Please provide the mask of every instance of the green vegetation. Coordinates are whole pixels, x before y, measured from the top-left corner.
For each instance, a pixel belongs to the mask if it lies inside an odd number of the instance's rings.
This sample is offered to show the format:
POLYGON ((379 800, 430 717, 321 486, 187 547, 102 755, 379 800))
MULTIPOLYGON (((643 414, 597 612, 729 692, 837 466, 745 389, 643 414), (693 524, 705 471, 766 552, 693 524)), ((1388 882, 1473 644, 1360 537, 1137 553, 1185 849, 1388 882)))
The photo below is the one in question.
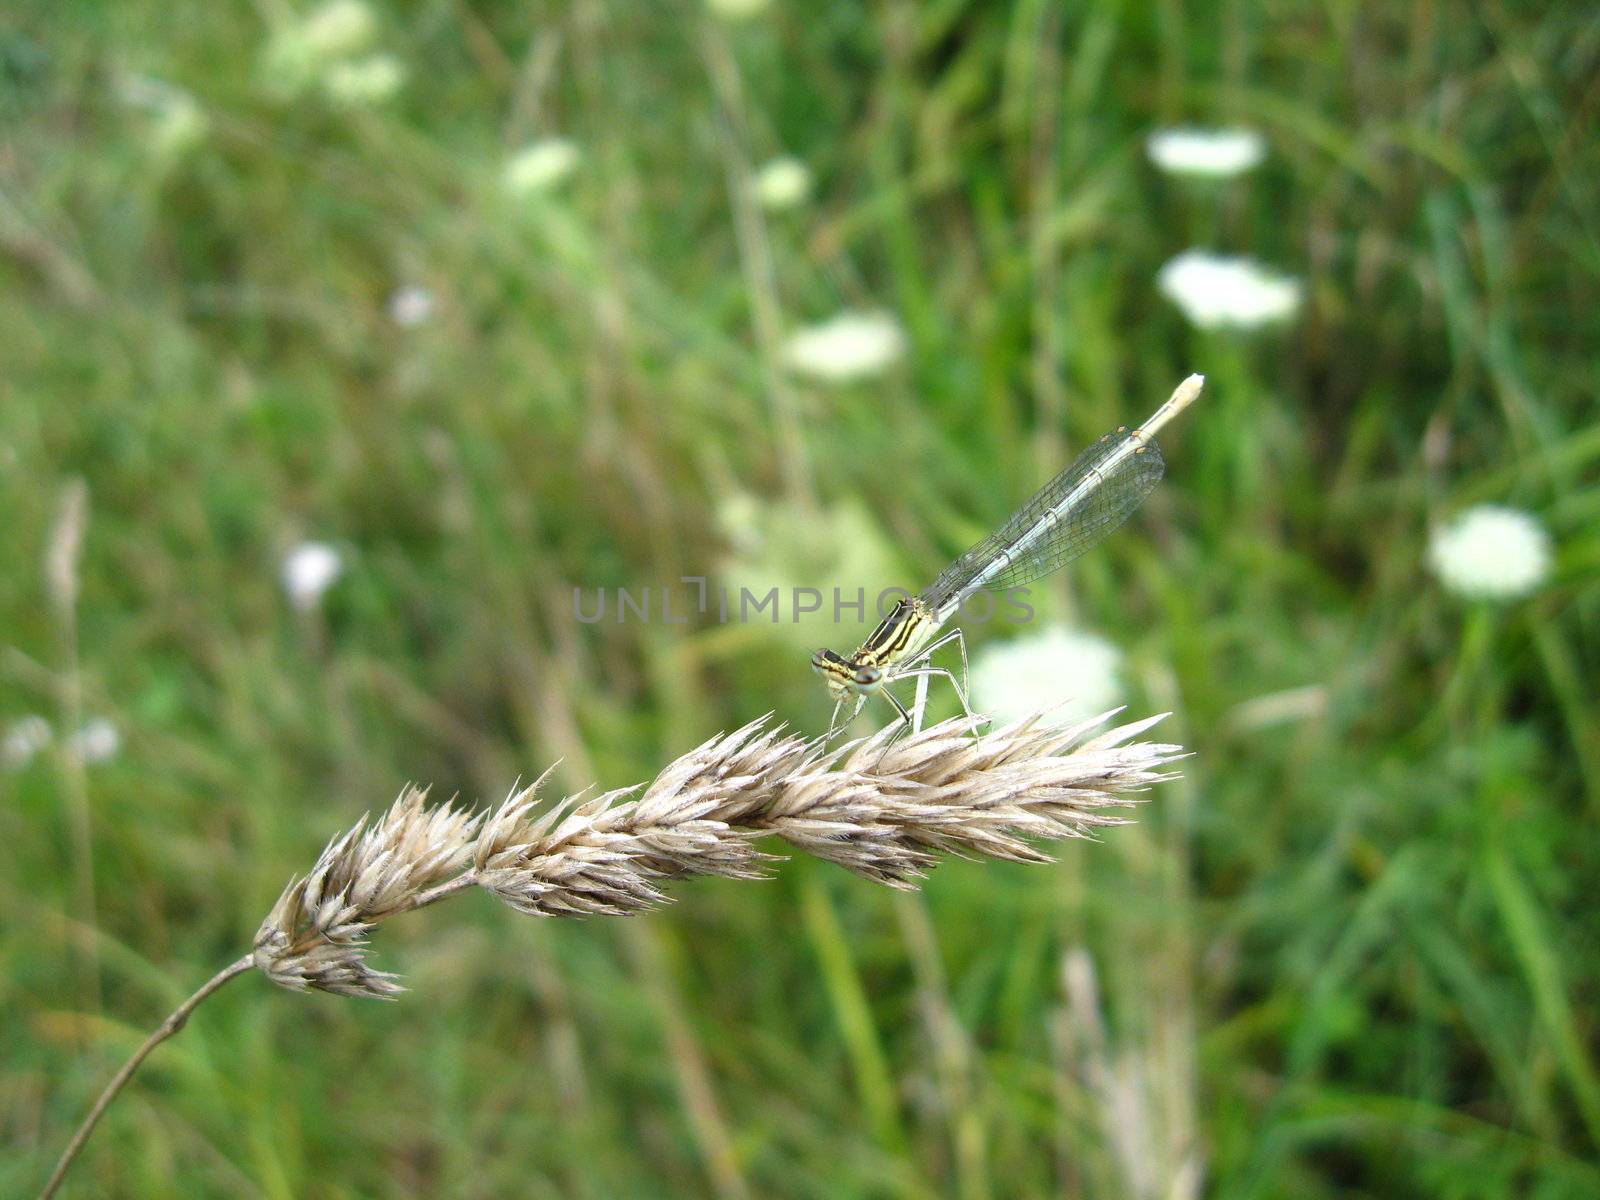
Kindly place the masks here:
MULTIPOLYGON (((1189 370, 1207 373, 1207 397, 1165 436, 1170 478, 1122 534, 1033 595, 1041 620, 1091 627, 1123 648, 1127 701, 1197 753, 1128 826, 1043 868, 948 862, 909 900, 813 861, 779 864, 770 883, 686 882, 670 911, 633 920, 531 921, 476 897, 386 927, 374 955, 413 990, 394 1006, 285 993, 252 976, 230 986, 154 1057, 98 1131, 65 1194, 119 1196, 862 1196, 1568 1197, 1600 1195, 1600 710, 1600 207, 1600 20, 1579 5, 1147 5, 786 2, 734 24, 683 3, 409 3, 378 11, 371 45, 406 71, 393 97, 371 69, 338 98, 283 49, 288 5, 21 2, 0 24, 0 726, 43 713, 56 741, 0 782, 0 1193, 28 1194, 112 1069, 176 1001, 242 951, 282 886, 334 834, 414 780, 491 801, 559 757, 561 788, 645 780, 673 753, 768 710, 817 731, 829 712, 807 649, 854 646, 865 628, 574 621, 571 591, 735 575, 731 511, 754 511, 770 584, 922 584, 1094 435, 1147 414, 1189 370), (1451 596, 1427 570, 1429 530, 1481 501, 1537 515, 1557 552, 1549 580, 1529 597, 1494 605, 1451 596), (1276 331, 1195 331, 1155 286, 1161 264, 1193 245, 1249 255, 1305 281, 1301 314, 1276 331), (907 331, 904 358, 871 381, 826 385, 783 370, 777 338, 843 309, 889 311, 907 331), (1212 183, 1160 174, 1143 151, 1149 131, 1187 122, 1259 129, 1270 151, 1254 172, 1212 183), (785 152, 815 172, 812 198, 787 212, 736 204, 728 180, 785 152), (338 546, 345 571, 316 608, 297 613, 279 586, 284 551, 306 537, 338 546), (67 608, 47 566, 73 478, 89 495, 78 594, 67 608), (571 175, 533 195, 507 193, 507 156, 552 135, 578 148, 571 175), (116 724, 121 749, 80 771, 61 736, 95 716, 116 724), (404 328, 388 309, 402 284, 432 293, 429 319, 404 328)), ((975 629, 975 647, 1025 630, 975 629)))

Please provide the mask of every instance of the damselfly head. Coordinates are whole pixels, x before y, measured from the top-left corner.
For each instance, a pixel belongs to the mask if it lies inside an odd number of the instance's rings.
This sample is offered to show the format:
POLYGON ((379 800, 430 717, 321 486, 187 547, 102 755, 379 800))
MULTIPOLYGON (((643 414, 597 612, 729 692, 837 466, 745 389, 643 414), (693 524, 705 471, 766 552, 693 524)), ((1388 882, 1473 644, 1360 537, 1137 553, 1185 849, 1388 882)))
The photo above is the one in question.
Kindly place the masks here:
POLYGON ((830 694, 836 699, 852 694, 861 695, 871 691, 880 685, 883 675, 882 667, 857 663, 823 647, 816 652, 811 659, 812 669, 823 677, 828 686, 830 694))

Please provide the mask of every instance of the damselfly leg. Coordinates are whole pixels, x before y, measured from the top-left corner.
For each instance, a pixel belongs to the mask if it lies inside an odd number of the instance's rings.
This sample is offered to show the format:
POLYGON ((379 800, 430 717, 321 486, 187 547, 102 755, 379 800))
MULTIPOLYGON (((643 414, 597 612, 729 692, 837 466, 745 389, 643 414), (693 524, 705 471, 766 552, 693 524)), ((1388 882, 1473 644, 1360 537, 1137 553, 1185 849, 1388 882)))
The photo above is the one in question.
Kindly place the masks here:
MULTIPOLYGON (((926 666, 898 674, 894 679, 915 678, 919 680, 919 688, 932 678, 942 677, 948 680, 970 726, 976 719, 965 690, 948 668, 926 666)), ((920 733, 920 721, 910 731, 920 733)), ((909 713, 907 724, 911 724, 909 713)), ((977 736, 976 727, 973 734, 977 736)))
POLYGON ((863 709, 867 699, 865 695, 854 696, 853 705, 850 697, 843 697, 835 703, 827 732, 822 743, 824 748, 829 744, 853 722, 863 709), (851 704, 850 714, 841 721, 840 712, 847 704, 851 704))
POLYGON ((982 743, 977 720, 968 699, 968 662, 963 631, 955 629, 932 642, 906 661, 906 669, 898 669, 886 680, 881 690, 901 716, 885 745, 885 753, 900 737, 921 732, 929 680, 941 676, 949 682, 976 741, 982 743), (962 677, 959 682, 949 669, 931 665, 931 655, 937 650, 952 642, 958 646, 962 661, 962 677), (909 710, 890 689, 890 685, 904 679, 915 679, 917 683, 913 704, 909 710))
POLYGON ((882 759, 898 740, 907 735, 921 732, 921 711, 916 708, 908 708, 890 689, 890 685, 904 679, 916 679, 918 683, 918 703, 924 700, 927 681, 931 678, 942 677, 948 680, 959 702, 977 743, 981 743, 981 736, 977 728, 977 720, 969 704, 965 690, 948 669, 940 667, 925 666, 897 673, 879 690, 898 712, 898 718, 877 761, 881 763, 882 759))
MULTIPOLYGON (((906 667, 915 667, 919 664, 931 665, 932 654, 953 641, 957 645, 961 659, 961 679, 958 685, 952 676, 951 680, 966 716, 972 715, 968 701, 969 679, 969 665, 964 633, 960 628, 955 628, 931 642, 906 661, 906 667)), ((920 732, 927 698, 929 673, 908 670, 896 671, 894 677, 917 677, 918 681, 912 710, 913 715, 912 732, 920 732)))

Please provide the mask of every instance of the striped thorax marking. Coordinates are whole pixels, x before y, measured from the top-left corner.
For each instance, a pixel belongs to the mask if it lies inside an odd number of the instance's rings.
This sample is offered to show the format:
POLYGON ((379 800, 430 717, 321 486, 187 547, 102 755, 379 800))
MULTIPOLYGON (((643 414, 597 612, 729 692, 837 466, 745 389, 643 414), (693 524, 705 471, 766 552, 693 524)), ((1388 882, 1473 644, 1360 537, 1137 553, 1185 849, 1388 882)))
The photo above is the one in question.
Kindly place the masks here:
POLYGON ((881 686, 886 676, 892 675, 892 667, 917 651, 938 628, 939 622, 935 614, 918 598, 908 597, 901 600, 890 613, 851 656, 845 657, 827 649, 818 650, 812 660, 813 669, 824 678, 833 697, 837 700, 853 695, 865 696, 881 686))

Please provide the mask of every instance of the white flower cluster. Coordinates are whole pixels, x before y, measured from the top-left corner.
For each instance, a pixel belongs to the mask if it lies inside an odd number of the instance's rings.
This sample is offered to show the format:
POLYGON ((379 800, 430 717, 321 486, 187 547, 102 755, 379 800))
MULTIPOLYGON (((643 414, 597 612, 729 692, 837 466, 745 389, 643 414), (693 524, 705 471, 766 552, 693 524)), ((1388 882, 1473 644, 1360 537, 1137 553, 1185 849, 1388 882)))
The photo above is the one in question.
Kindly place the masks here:
POLYGON ((121 745, 121 737, 115 725, 105 718, 96 718, 88 721, 66 741, 68 753, 76 757, 85 764, 93 764, 106 761, 114 757, 121 745))
POLYGON ((53 738, 53 731, 48 719, 36 714, 31 714, 16 719, 9 724, 0 740, 0 765, 10 771, 19 771, 25 768, 35 757, 49 746, 53 738))
POLYGON ((1183 127, 1159 131, 1150 135, 1146 144, 1148 156, 1157 167, 1169 173, 1210 178, 1228 178, 1252 169, 1265 157, 1265 140, 1255 131, 1234 128, 1217 130, 1183 127))
POLYGON ((783 156, 771 160, 758 169, 754 177, 754 192, 759 202, 764 208, 774 211, 795 208, 808 199, 812 186, 812 173, 804 162, 791 156, 783 156))
MULTIPOLYGON (((12 721, 0 738, 0 767, 13 772, 24 770, 35 758, 49 747, 54 739, 54 732, 49 722, 42 716, 31 714, 12 721)), ((67 755, 85 765, 101 763, 114 757, 121 745, 121 737, 114 723, 104 718, 92 718, 63 740, 62 745, 67 755)))
POLYGON ((360 52, 371 43, 376 33, 376 22, 370 8, 360 0, 331 0, 308 14, 298 26, 298 33, 308 52, 330 60, 360 52))
POLYGON ((147 119, 146 144, 156 159, 171 161, 179 159, 204 139, 210 129, 210 120, 196 98, 186 90, 164 81, 142 76, 127 76, 120 81, 119 93, 123 101, 132 108, 142 110, 147 119))
POLYGON ((391 54, 379 53, 348 61, 332 64, 324 77, 323 86, 329 98, 339 104, 351 107, 369 107, 383 103, 397 94, 405 82, 406 74, 403 64, 391 54))
POLYGON ((785 363, 792 371, 824 382, 840 383, 869 378, 882 374, 905 353, 906 337, 898 322, 888 314, 880 312, 850 312, 846 311, 823 322, 795 330, 784 343, 782 354, 785 363))
MULTIPOLYGON (((1221 255, 1201 248, 1190 248, 1167 262, 1158 274, 1158 288, 1197 328, 1249 330, 1285 322, 1297 312, 1303 297, 1301 282, 1265 267, 1249 257, 1221 255)), ((1152 132, 1145 145, 1151 163, 1170 174, 1216 180, 1236 177, 1256 167, 1265 157, 1265 141, 1258 132, 1242 128, 1214 129, 1183 127, 1152 132)))
POLYGON ((729 21, 742 21, 759 16, 770 7, 770 0, 706 0, 707 8, 715 15, 729 21))
POLYGON ((1467 509, 1434 533, 1427 548, 1430 568, 1448 590, 1464 598, 1503 601, 1519 598, 1536 590, 1549 575, 1552 559, 1551 538, 1535 517, 1515 509, 1493 505, 1482 505, 1467 509))
POLYGON ((1158 287, 1194 325, 1205 329, 1232 328, 1249 329, 1282 322, 1292 317, 1299 305, 1302 290, 1299 282, 1266 269, 1247 257, 1217 255, 1193 248, 1168 261, 1158 274, 1158 287))
POLYGON ((262 71, 269 87, 284 97, 293 97, 316 85, 331 103, 345 107, 371 107, 392 99, 406 82, 406 68, 394 55, 372 51, 379 27, 372 10, 363 0, 330 0, 303 17, 281 25, 267 44, 262 71))
POLYGON ((417 284, 405 284, 395 289, 388 299, 388 312, 391 320, 400 328, 409 329, 423 325, 432 317, 436 303, 434 295, 429 289, 417 284))
POLYGON ((571 176, 578 164, 580 155, 576 144, 565 138, 551 137, 530 143, 509 157, 503 168, 502 181, 507 192, 515 198, 530 198, 550 191, 571 176))
POLYGON ((1052 709, 1052 721, 1062 722, 1086 718, 1121 704, 1123 690, 1121 681, 1122 653, 1114 644, 1097 634, 1054 625, 1039 632, 984 646, 974 659, 971 672, 971 698, 975 710, 1004 722, 1041 709, 1052 709))
POLYGON ((306 541, 296 545, 285 555, 281 570, 282 584, 291 604, 301 612, 316 609, 324 594, 343 572, 343 560, 337 549, 327 543, 316 541, 306 541))

